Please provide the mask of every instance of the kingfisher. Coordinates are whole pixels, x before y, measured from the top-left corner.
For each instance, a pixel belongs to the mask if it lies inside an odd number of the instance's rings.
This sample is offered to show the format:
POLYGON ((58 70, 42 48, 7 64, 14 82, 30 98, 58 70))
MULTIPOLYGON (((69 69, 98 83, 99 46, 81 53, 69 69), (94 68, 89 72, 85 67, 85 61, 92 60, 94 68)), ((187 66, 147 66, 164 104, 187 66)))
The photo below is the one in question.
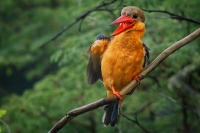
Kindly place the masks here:
POLYGON ((145 16, 143 12, 140 8, 133 6, 128 6, 123 8, 121 12, 121 16, 111 23, 111 25, 119 25, 117 29, 114 31, 110 37, 108 37, 102 34, 97 35, 94 43, 89 47, 88 51, 89 57, 87 67, 87 71, 88 83, 92 85, 98 80, 100 79, 103 83, 107 93, 107 98, 113 98, 117 96, 118 102, 114 104, 105 105, 104 110, 104 114, 102 120, 105 126, 106 125, 114 126, 118 122, 118 118, 121 105, 126 95, 121 95, 120 92, 123 88, 133 80, 137 80, 139 84, 140 77, 138 76, 144 67, 146 62, 149 57, 149 49, 141 40, 144 35, 145 31, 145 16))

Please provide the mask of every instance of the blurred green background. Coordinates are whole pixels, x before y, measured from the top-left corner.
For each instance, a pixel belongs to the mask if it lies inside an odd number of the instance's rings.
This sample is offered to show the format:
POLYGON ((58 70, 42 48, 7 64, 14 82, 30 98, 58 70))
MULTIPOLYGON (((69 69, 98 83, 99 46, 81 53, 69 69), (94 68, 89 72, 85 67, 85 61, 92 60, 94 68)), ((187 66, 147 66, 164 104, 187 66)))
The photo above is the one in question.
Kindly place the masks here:
MULTIPOLYGON (((101 82, 99 82, 92 86, 88 85, 86 75, 87 56, 86 52, 88 47, 92 44, 95 39, 96 35, 100 33, 109 35, 117 28, 109 26, 112 21, 118 17, 123 6, 132 5, 145 9, 151 9, 166 10, 176 14, 200 21, 200 0, 182 0, 178 1, 172 0, 131 0, 117 1, 111 5, 106 6, 105 8, 113 9, 114 15, 106 11, 97 11, 90 14, 83 20, 80 32, 79 29, 80 21, 55 40, 45 45, 41 45, 44 43, 66 26, 75 21, 78 16, 103 2, 109 2, 101 0, 96 1, 86 0, 36 0, 32 1, 28 0, 0 0, 0 99, 0 110, 7 110, 4 116, 0 115, 0 119, 8 125, 12 133, 41 133, 48 132, 57 121, 64 116, 66 112, 86 104, 102 98, 106 96, 106 92, 101 82)), ((139 123, 147 130, 154 133, 196 133, 200 131, 200 39, 197 39, 173 54, 162 63, 143 80, 133 95, 127 96, 122 107, 122 111, 130 118, 134 120, 136 114, 139 123)), ((189 22, 172 19, 167 14, 159 13, 151 13, 145 12, 147 29, 143 41, 152 50, 150 51, 151 57, 149 63, 153 60, 166 48, 195 30, 200 25, 189 22)), ((109 133, 113 132, 126 133, 143 133, 144 131, 134 123, 121 116, 118 125, 112 128, 103 126, 101 119, 103 112, 103 107, 77 117, 64 127, 59 133, 109 133)), ((4 133, 8 132, 6 126, 0 121, 0 132, 4 133)))

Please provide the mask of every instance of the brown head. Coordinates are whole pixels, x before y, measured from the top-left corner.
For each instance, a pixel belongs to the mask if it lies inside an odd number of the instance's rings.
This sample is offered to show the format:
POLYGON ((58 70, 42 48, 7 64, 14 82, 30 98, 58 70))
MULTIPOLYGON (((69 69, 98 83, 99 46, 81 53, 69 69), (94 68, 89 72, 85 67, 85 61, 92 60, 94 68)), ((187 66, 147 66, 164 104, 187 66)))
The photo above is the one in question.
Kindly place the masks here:
POLYGON ((126 6, 128 7, 124 7, 121 12, 121 16, 119 18, 112 22, 112 24, 120 24, 118 28, 116 30, 112 35, 113 36, 120 34, 122 32, 132 28, 137 22, 141 22, 144 23, 145 19, 144 13, 143 12, 140 8, 133 6, 126 6))

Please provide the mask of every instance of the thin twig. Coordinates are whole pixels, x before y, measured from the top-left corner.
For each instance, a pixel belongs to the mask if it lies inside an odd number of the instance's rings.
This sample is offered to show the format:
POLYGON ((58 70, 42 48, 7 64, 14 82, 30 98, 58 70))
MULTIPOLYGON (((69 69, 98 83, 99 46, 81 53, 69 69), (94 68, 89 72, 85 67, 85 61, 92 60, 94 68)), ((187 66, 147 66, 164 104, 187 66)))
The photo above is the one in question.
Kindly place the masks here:
POLYGON ((137 114, 135 114, 135 120, 133 120, 124 114, 125 113, 120 112, 120 116, 121 115, 128 120, 134 123, 138 126, 146 133, 150 133, 150 131, 149 131, 140 124, 137 118, 137 114))
POLYGON ((172 19, 183 20, 197 24, 200 24, 200 22, 197 21, 189 18, 187 18, 183 16, 178 15, 165 10, 152 10, 142 9, 142 10, 150 13, 154 12, 163 13, 170 15, 170 16, 172 19))
MULTIPOLYGON (((57 33, 47 41, 40 46, 41 47, 42 47, 47 44, 51 42, 52 41, 53 41, 58 37, 63 34, 63 33, 69 29, 74 25, 80 21, 82 21, 80 24, 79 29, 80 31, 82 23, 85 18, 91 13, 97 11, 107 11, 113 15, 114 14, 110 11, 113 11, 105 8, 104 9, 101 7, 105 7, 112 4, 116 2, 118 0, 113 0, 109 2, 104 2, 101 4, 87 11, 76 18, 73 22, 66 26, 57 33)), ((122 0, 120 2, 121 4, 122 0)))
POLYGON ((4 125, 5 125, 5 126, 7 129, 8 133, 12 133, 11 132, 9 125, 1 119, 0 118, 0 122, 4 125))
MULTIPOLYGON (((49 132, 50 133, 56 133, 65 125, 72 119, 79 115, 105 105, 108 104, 114 103, 119 99, 115 98, 105 98, 97 101, 73 110, 68 112, 64 117, 55 124, 49 132)), ((139 76, 144 78, 147 74, 154 70, 161 62, 174 52, 183 46, 198 38, 200 35, 200 28, 198 29, 189 35, 179 41, 175 43, 171 46, 162 52, 156 59, 139 74, 139 76)), ((137 87, 137 81, 135 80, 133 80, 125 87, 120 92, 121 95, 125 95, 127 94, 134 89, 135 90, 136 85, 137 87)))
POLYGON ((146 133, 150 133, 150 131, 149 131, 140 124, 137 118, 137 115, 141 113, 153 103, 153 100, 150 100, 148 101, 141 106, 140 109, 133 113, 130 114, 135 116, 135 120, 134 120, 130 118, 126 115, 120 111, 120 115, 121 115, 127 119, 128 120, 134 123, 138 126, 146 133))
MULTIPOLYGON (((115 10, 122 6, 123 0, 120 0, 120 2, 116 8, 114 9, 103 8, 103 7, 107 7, 107 6, 112 4, 116 2, 118 0, 112 0, 112 1, 105 3, 107 2, 104 2, 101 4, 87 11, 76 18, 73 22, 66 26, 58 32, 52 37, 47 41, 40 46, 41 47, 42 47, 51 42, 52 41, 53 41, 73 26, 80 21, 81 21, 78 29, 80 32, 82 25, 82 24, 84 20, 90 13, 98 11, 105 11, 109 12, 112 16, 115 16, 113 12, 113 10, 115 10)), ((153 12, 157 12, 169 14, 172 19, 183 20, 194 23, 199 24, 200 24, 200 22, 197 21, 192 19, 177 15, 177 14, 172 13, 168 11, 162 10, 152 10, 142 9, 142 10, 150 13, 153 12)))

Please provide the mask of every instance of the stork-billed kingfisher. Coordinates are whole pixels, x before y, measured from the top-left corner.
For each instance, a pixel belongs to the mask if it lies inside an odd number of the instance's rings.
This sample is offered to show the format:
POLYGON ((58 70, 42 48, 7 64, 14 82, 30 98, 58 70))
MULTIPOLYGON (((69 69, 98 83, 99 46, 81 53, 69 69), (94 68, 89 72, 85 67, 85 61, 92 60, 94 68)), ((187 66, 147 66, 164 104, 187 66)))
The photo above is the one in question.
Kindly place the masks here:
POLYGON ((141 40, 145 32, 145 23, 144 25, 145 17, 143 12, 140 8, 133 6, 128 6, 123 8, 121 12, 121 16, 111 23, 113 25, 119 24, 119 27, 112 33, 111 37, 107 37, 101 34, 97 35, 96 40, 89 48, 88 52, 90 56, 87 67, 87 72, 88 80, 89 84, 94 84, 98 79, 102 80, 105 88, 107 92, 107 97, 112 98, 117 96, 120 101, 116 104, 110 104, 105 106, 104 109, 105 110, 102 121, 105 125, 109 125, 114 126, 118 120, 119 110, 125 96, 120 94, 121 90, 134 79, 139 82, 139 74, 142 70, 146 61, 149 56, 148 48, 141 40))

